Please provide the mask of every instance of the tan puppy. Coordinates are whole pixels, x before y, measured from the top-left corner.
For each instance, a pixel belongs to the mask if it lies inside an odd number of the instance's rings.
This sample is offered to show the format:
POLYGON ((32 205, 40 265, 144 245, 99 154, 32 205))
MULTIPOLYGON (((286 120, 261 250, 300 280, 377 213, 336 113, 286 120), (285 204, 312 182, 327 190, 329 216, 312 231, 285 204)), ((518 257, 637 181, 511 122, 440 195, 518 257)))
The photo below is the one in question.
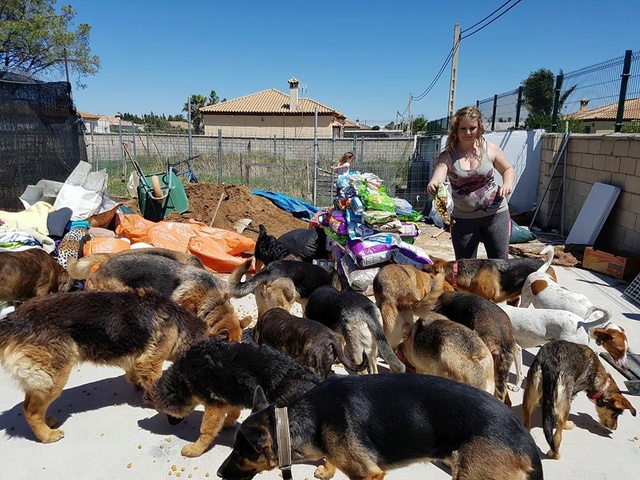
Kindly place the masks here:
POLYGON ((495 391, 494 370, 493 358, 489 349, 476 332, 465 326, 450 320, 443 315, 431 311, 425 318, 418 319, 414 324, 408 336, 397 346, 396 353, 408 368, 413 368, 417 373, 435 375, 445 377, 465 383, 485 391, 493 395, 495 391))
POLYGON ((61 265, 49 254, 38 247, 26 250, 14 252, 0 252, 0 293, 0 302, 23 302, 31 298, 52 293, 69 291, 75 289, 75 284, 61 265))
POLYGON ((418 316, 425 316, 430 312, 445 288, 445 282, 444 275, 432 275, 408 265, 389 264, 382 267, 373 280, 373 289, 376 303, 382 315, 384 332, 391 347, 395 349, 398 345, 408 334, 418 316))

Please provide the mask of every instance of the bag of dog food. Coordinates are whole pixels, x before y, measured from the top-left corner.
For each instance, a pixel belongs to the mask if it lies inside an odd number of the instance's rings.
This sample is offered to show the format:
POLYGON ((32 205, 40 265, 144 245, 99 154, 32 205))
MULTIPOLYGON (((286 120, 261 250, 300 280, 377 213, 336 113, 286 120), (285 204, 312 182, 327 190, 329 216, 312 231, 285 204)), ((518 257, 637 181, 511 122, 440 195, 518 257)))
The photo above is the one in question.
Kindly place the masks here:
POLYGON ((360 239, 348 239, 345 246, 347 252, 349 253, 357 265, 361 268, 365 268, 385 262, 392 258, 392 251, 398 247, 402 242, 399 235, 392 233, 379 233, 360 239))
POLYGON ((348 234, 347 222, 343 211, 335 210, 331 213, 331 217, 329 219, 329 226, 331 230, 335 233, 339 235, 344 236, 348 234))
POLYGON ((394 200, 386 194, 386 190, 384 185, 380 185, 378 188, 365 181, 360 184, 358 191, 358 195, 363 202, 365 209, 385 211, 395 213, 396 207, 394 200))
POLYGON ((395 206, 395 210, 396 214, 409 216, 412 212, 412 205, 405 199, 396 197, 392 200, 394 200, 395 206))

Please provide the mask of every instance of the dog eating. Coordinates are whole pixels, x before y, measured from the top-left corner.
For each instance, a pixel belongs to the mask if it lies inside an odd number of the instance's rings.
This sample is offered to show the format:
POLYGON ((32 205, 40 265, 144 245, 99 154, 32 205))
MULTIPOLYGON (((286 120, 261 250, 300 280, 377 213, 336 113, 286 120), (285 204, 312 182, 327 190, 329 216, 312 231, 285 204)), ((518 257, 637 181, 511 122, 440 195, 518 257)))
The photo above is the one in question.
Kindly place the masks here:
POLYGON ((572 399, 583 390, 595 406, 600 425, 609 430, 616 430, 619 417, 627 408, 635 418, 636 411, 629 401, 622 395, 614 380, 604 367, 595 353, 587 346, 563 340, 556 340, 543 345, 539 350, 528 372, 523 400, 524 426, 529 431, 531 426, 531 414, 542 398, 543 431, 550 448, 547 455, 556 459, 561 459, 560 448, 563 431, 575 428, 574 422, 568 420, 572 399))
POLYGON ((330 479, 338 468, 350 479, 382 479, 388 470, 417 462, 442 459, 452 462, 452 477, 456 479, 511 480, 518 479, 543 479, 542 466, 537 446, 518 418, 501 402, 487 393, 463 383, 435 376, 408 374, 380 374, 363 376, 347 375, 333 376, 287 405, 269 405, 262 391, 256 391, 252 413, 237 429, 232 452, 218 469, 218 477, 229 480, 249 480, 260 472, 278 467, 278 455, 283 439, 276 434, 276 416, 287 415, 291 457, 293 463, 326 459, 326 463, 315 471, 316 478, 330 479))
POLYGON ((181 355, 176 360, 162 375, 156 384, 146 393, 145 398, 153 404, 157 410, 168 415, 171 423, 177 423, 188 415, 199 405, 204 405, 204 414, 197 441, 182 448, 182 456, 195 457, 202 455, 211 445, 221 428, 229 428, 234 425, 243 408, 251 408, 254 390, 259 386, 271 401, 281 403, 290 401, 320 383, 320 378, 291 358, 267 346, 258 346, 252 343, 227 342, 219 339, 208 339, 197 343, 181 355))
POLYGON ((45 444, 63 439, 64 431, 52 428, 56 423, 55 417, 46 417, 47 408, 62 393, 73 367, 82 362, 123 367, 128 380, 138 388, 147 389, 160 377, 164 361, 173 359, 206 334, 206 326, 203 321, 153 290, 133 292, 77 292, 52 294, 31 299, 0 321, 0 360, 8 374, 13 377, 25 394, 23 409, 26 420, 37 438, 45 444))

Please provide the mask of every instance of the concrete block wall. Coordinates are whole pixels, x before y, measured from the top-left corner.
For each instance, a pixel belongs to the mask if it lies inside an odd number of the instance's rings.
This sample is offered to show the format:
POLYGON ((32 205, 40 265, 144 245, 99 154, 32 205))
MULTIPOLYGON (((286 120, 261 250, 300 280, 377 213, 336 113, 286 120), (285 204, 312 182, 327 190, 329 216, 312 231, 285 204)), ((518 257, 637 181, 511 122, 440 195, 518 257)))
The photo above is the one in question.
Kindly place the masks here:
POLYGON ((562 144, 563 134, 546 134, 543 139, 538 190, 538 198, 540 209, 536 223, 543 228, 552 228, 560 230, 564 219, 564 235, 568 235, 579 214, 594 183, 599 182, 615 185, 620 188, 621 192, 594 246, 614 253, 622 251, 640 254, 640 134, 612 134, 602 135, 572 134, 568 143, 566 162, 566 189, 564 189, 565 212, 562 218, 563 174, 565 165, 561 156, 553 178, 549 184, 554 164, 562 144), (543 200, 542 197, 548 184, 550 189, 543 200))

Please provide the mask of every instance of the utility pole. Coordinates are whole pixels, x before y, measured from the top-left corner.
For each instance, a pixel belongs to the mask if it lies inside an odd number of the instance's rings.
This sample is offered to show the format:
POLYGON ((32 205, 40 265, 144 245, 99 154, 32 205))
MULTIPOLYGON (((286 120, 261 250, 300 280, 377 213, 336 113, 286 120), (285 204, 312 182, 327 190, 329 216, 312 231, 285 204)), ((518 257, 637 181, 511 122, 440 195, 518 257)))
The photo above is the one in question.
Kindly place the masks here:
POLYGON ((449 96, 448 111, 448 119, 452 118, 454 113, 455 97, 457 82, 458 56, 458 51, 460 36, 460 24, 455 24, 454 27, 453 50, 451 68, 451 75, 449 96))
POLYGON ((410 136, 412 132, 412 119, 413 121, 412 114, 412 95, 410 92, 409 97, 408 114, 407 123, 408 125, 407 136, 410 136))

